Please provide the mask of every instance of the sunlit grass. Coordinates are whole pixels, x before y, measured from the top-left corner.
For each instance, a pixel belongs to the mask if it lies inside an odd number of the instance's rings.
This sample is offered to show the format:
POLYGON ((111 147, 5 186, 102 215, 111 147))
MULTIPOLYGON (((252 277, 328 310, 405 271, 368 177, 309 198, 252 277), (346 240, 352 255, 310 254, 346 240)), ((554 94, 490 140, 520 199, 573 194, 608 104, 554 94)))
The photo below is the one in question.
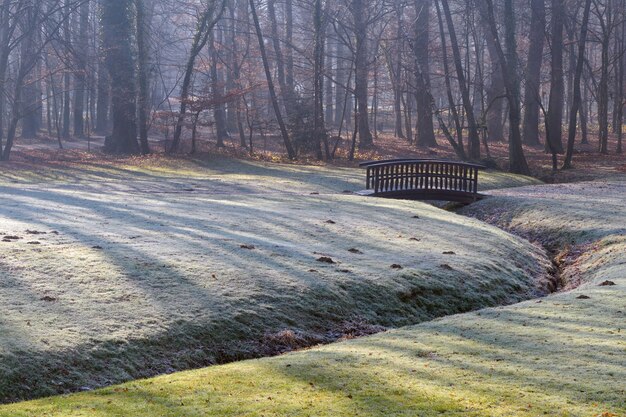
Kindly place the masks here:
MULTIPOLYGON (((142 158, 116 159, 102 161, 93 157, 85 159, 76 158, 68 162, 58 161, 47 161, 0 166, 0 183, 88 183, 104 181, 124 181, 130 178, 137 181, 161 181, 166 180, 176 183, 198 180, 216 180, 223 184, 238 186, 252 186, 258 191, 323 192, 340 192, 346 190, 355 191, 364 187, 365 173, 363 169, 328 166, 315 166, 292 164, 277 164, 258 161, 249 161, 233 159, 225 157, 208 156, 201 158, 171 158, 160 156, 142 158)), ((485 171, 480 173, 480 187, 484 190, 498 188, 537 184, 537 180, 504 172, 485 171)))
MULTIPOLYGON (((98 167, 72 166, 54 179, 18 170, 19 182, 1 181, 0 234, 2 253, 0 260, 0 402, 104 386, 126 380, 276 352, 332 340, 347 327, 402 326, 450 314, 527 299, 543 291, 548 262, 543 251, 496 228, 421 203, 367 198, 342 193, 362 187, 363 171, 354 169, 277 165, 233 160, 185 161, 179 171, 161 160, 121 167, 116 163, 103 163, 98 167), (334 265, 317 261, 323 256, 333 258, 334 265), (286 329, 294 336, 283 337, 286 329)), ((503 175, 503 183, 530 181, 503 175)), ((488 173, 489 184, 498 186, 500 177, 488 173)))
POLYGON ((622 239, 603 250, 621 254, 588 277, 591 281, 579 290, 517 305, 455 316, 362 339, 344 342, 275 358, 241 362, 134 382, 93 392, 58 397, 1 407, 0 415, 15 416, 274 416, 391 416, 621 416, 625 414, 626 348, 623 332, 624 315, 623 294, 626 287, 626 242, 622 239), (598 287, 598 279, 612 279, 617 286, 598 287), (577 299, 583 293, 590 299, 577 299))
MULTIPOLYGON (((506 191, 467 210, 534 238, 541 237, 556 247, 586 245, 586 253, 565 265, 564 279, 569 282, 577 278, 582 284, 576 290, 514 305, 449 317, 368 337, 272 358, 240 362, 133 382, 96 391, 0 407, 0 415, 15 416, 313 416, 586 416, 613 417, 626 415, 626 346, 625 329, 626 253, 624 183, 531 188, 512 192, 506 191), (594 206, 593 199, 603 199, 602 207, 594 206)), ((446 216, 437 210, 424 208, 420 216, 446 216)), ((487 261, 483 255, 476 254, 480 261, 487 261)), ((462 222, 452 215, 448 220, 462 222)))

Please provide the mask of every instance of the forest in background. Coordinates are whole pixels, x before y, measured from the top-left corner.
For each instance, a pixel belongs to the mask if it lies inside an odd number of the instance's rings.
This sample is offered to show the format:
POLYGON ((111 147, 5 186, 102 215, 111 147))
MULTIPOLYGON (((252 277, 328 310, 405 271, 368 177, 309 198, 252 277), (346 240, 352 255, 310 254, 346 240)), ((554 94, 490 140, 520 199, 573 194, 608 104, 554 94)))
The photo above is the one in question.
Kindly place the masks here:
POLYGON ((599 154, 621 153, 624 126, 626 46, 626 0, 334 0, 99 0, 2 0, 0 10, 0 157, 7 161, 17 140, 39 136, 56 139, 60 148, 67 139, 105 136, 104 151, 115 154, 147 154, 154 150, 154 138, 162 140, 166 153, 197 150, 198 136, 209 134, 219 147, 230 138, 252 153, 259 134, 279 137, 288 158, 295 159, 306 154, 325 161, 336 159, 338 146, 347 146, 347 158, 381 140, 378 133, 387 131, 417 147, 436 147, 438 138, 445 140, 460 160, 488 161, 491 143, 506 141, 510 172, 529 174, 524 145, 541 147, 552 156, 553 168, 570 168, 577 144, 593 142, 599 154))

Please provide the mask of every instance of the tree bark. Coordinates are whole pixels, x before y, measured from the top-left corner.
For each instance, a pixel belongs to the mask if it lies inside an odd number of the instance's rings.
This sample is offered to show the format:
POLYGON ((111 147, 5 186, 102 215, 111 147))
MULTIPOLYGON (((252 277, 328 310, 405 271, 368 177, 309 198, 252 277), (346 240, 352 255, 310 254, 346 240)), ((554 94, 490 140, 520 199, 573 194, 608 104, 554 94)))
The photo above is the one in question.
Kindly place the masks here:
POLYGON ((104 37, 103 42, 105 50, 105 61, 110 75, 115 81, 112 85, 112 114, 113 128, 112 133, 105 141, 105 151, 118 154, 135 154, 139 152, 139 145, 137 140, 136 103, 136 78, 135 63, 132 56, 133 22, 132 14, 133 0, 118 0, 114 2, 106 1, 101 2, 102 15, 101 19, 104 37))
POLYGON ((570 116, 568 130, 567 150, 563 166, 563 170, 572 168, 572 160, 576 133, 577 117, 581 103, 581 81, 584 65, 584 55, 588 30, 588 26, 591 4, 591 0, 586 0, 579 40, 577 61, 573 84, 573 88, 572 107, 569 116, 570 116))
POLYGON ((74 77, 74 109, 73 114, 74 118, 74 136, 80 138, 84 137, 85 129, 84 123, 85 103, 87 88, 87 64, 89 17, 89 1, 84 1, 81 5, 79 11, 79 35, 76 42, 77 46, 75 50, 75 61, 76 69, 74 77))
POLYGON ((139 140, 142 154, 146 155, 150 153, 148 137, 148 129, 150 109, 149 76, 149 47, 147 44, 148 33, 151 23, 151 17, 146 8, 144 0, 136 0, 136 14, 138 62, 138 84, 139 90, 137 108, 138 106, 139 140))
POLYGON ((209 35, 220 18, 225 8, 226 0, 210 0, 210 4, 206 6, 206 8, 200 17, 192 43, 191 49, 186 63, 184 77, 181 85, 180 102, 180 109, 172 141, 168 152, 173 153, 177 151, 180 144, 182 129, 187 111, 189 95, 190 95, 192 77, 194 70, 196 59, 208 41, 209 35))
POLYGON ((276 118, 279 125, 284 144, 290 159, 296 159, 296 154, 292 144, 285 124, 282 116, 271 73, 268 60, 263 36, 255 6, 254 0, 249 0, 251 12, 258 41, 269 91, 271 100, 276 118))
POLYGON ((337 62, 335 72, 335 79, 336 83, 335 94, 335 121, 336 125, 340 125, 342 121, 346 124, 349 124, 351 111, 352 108, 351 97, 348 90, 349 75, 351 72, 351 61, 349 52, 347 47, 339 40, 336 46, 336 50, 337 62), (345 101, 351 101, 348 103, 345 101))
POLYGON ((359 146, 365 148, 373 146, 373 137, 370 130, 368 114, 368 80, 369 76, 368 53, 367 26, 367 20, 365 14, 365 8, 366 4, 364 0, 351 0, 351 10, 356 38, 355 65, 355 97, 357 102, 358 110, 357 116, 358 120, 358 124, 359 146))
POLYGON ((230 137, 228 131, 224 105, 220 103, 223 96, 223 86, 221 74, 218 70, 218 53, 215 44, 215 31, 220 29, 217 26, 211 33, 209 37, 210 70, 211 86, 213 99, 219 103, 214 106, 213 110, 217 139, 217 147, 225 147, 224 141, 230 137))
POLYGON ((462 65, 462 61, 456 34, 448 2, 448 0, 442 0, 443 10, 447 25, 453 54, 453 58, 455 66, 463 104, 467 118, 469 132, 468 157, 473 160, 480 160, 480 139, 474 111, 464 70, 462 65))
MULTIPOLYGON (((494 39, 490 36, 486 36, 486 45, 490 63, 489 82, 486 87, 487 103, 486 119, 487 131, 487 140, 492 142, 499 141, 504 141, 505 137, 504 132, 504 109, 506 102, 505 97, 506 91, 502 74, 502 64, 498 55, 494 39)), ((488 19, 488 13, 485 7, 484 0, 479 0, 477 4, 480 10, 480 14, 481 20, 486 29, 484 30, 488 34, 491 32, 488 19)))
POLYGON ((417 135, 416 140, 417 146, 430 147, 437 146, 434 130, 432 108, 430 94, 430 58, 429 54, 430 32, 430 12, 431 0, 415 0, 415 6, 417 15, 415 31, 415 53, 416 64, 420 69, 422 75, 416 84, 417 135))
POLYGON ((521 115, 519 91, 519 77, 517 73, 517 50, 515 38, 515 16, 513 4, 513 0, 504 0, 505 39, 506 55, 501 46, 495 19, 492 0, 486 0, 489 16, 489 22, 491 29, 491 35, 494 39, 498 56, 502 65, 503 76, 507 94, 507 99, 509 106, 509 123, 510 127, 509 144, 509 170, 513 173, 525 175, 529 175, 530 171, 523 151, 520 128, 521 115))
POLYGON ((531 19, 528 60, 527 59, 525 90, 524 99, 523 142, 528 145, 535 146, 540 143, 539 132, 539 121, 540 107, 539 109, 541 72, 544 44, 544 35, 546 22, 545 7, 545 0, 531 0, 531 19))
POLYGON ((564 99, 563 54, 564 45, 563 40, 563 31, 564 25, 563 21, 565 12, 564 0, 552 0, 552 33, 551 82, 547 123, 548 129, 546 141, 546 150, 558 154, 562 154, 564 150, 562 140, 562 126, 564 99))

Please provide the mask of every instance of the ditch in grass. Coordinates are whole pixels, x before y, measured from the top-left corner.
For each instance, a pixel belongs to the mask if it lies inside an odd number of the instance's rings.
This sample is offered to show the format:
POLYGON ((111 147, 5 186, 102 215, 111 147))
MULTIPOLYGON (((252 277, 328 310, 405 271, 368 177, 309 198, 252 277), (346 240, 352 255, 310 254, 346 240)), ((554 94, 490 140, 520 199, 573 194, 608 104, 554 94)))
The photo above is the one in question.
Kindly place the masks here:
MULTIPOLYGON (((0 304, 4 313, 0 323, 0 397, 5 402, 97 387, 163 373, 271 354, 335 340, 485 307, 517 302, 547 292, 549 262, 543 250, 496 228, 421 203, 370 199, 341 193, 363 179, 361 170, 277 165, 232 161, 201 168, 192 180, 150 166, 137 173, 123 169, 124 181, 102 168, 100 179, 92 173, 50 181, 28 179, 2 185, 4 202, 0 210, 3 255, 0 264, 3 288, 0 304), (317 261, 326 257, 334 263, 317 261)), ((483 182, 490 185, 510 184, 511 176, 486 173, 483 182)))
POLYGON ((625 319, 623 297, 626 287, 626 235, 609 235, 596 243, 594 250, 582 255, 566 273, 582 273, 585 283, 576 290, 518 304, 452 316, 363 338, 271 358, 245 361, 133 382, 87 393, 55 397, 0 407, 0 415, 13 416, 235 416, 382 416, 468 416, 472 417, 567 416, 619 417, 626 414, 626 369, 624 359, 626 345, 621 325, 625 319))

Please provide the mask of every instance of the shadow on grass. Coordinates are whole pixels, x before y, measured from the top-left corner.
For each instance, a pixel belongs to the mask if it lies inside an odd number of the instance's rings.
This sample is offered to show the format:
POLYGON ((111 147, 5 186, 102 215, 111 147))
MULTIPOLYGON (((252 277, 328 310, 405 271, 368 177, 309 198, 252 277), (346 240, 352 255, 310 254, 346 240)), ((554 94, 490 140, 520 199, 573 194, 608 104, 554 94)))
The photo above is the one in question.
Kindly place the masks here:
MULTIPOLYGON (((95 300, 86 312, 60 296, 54 305, 42 307, 41 295, 19 269, 4 280, 5 285, 18 289, 23 302, 48 321, 67 314, 84 334, 68 348, 43 347, 39 340, 33 340, 27 327, 2 326, 17 338, 11 343, 24 349, 2 353, 1 399, 11 401, 115 383, 130 379, 279 352, 294 346, 265 346, 267 334, 288 328, 301 332, 304 345, 333 339, 327 335, 347 320, 360 319, 372 325, 406 325, 440 316, 523 299, 531 295, 533 283, 526 270, 530 265, 539 274, 541 266, 528 260, 528 246, 478 222, 471 223, 426 205, 377 201, 356 197, 294 197, 209 196, 146 195, 144 186, 130 183, 120 190, 99 192, 97 187, 44 190, 33 188, 1 187, 5 197, 0 216, 33 228, 58 231, 65 240, 58 245, 77 245, 101 259, 113 276, 98 276, 105 288, 122 279, 122 284, 141 294, 159 324, 139 328, 127 337, 106 334, 107 326, 93 328, 92 321, 105 316, 118 317, 129 329, 142 323, 115 310, 123 305, 95 300), (428 226, 418 227, 425 235, 437 229, 437 239, 446 247, 407 246, 408 236, 416 230, 407 223, 417 209, 428 226), (456 249, 457 245, 467 248, 479 245, 491 256, 485 276, 473 277, 484 264, 473 249, 456 264, 441 253, 445 249, 456 249), (236 267, 233 283, 213 282, 212 269, 236 267), (320 265, 315 250, 331 253, 342 265, 320 265), (388 265, 398 260, 407 266, 401 273, 390 271, 388 265), (135 234, 146 235, 146 243, 128 243, 135 234), (359 246, 367 255, 357 258, 347 250, 359 246), (331 217, 341 222, 333 227, 324 222, 331 217), (513 245, 512 249, 495 244, 501 239, 513 245), (254 244, 257 250, 242 250, 241 244, 254 244), (282 271, 280 281, 266 271, 282 271), (452 263, 451 270, 441 267, 443 262, 452 263), (194 267, 191 272, 180 269, 185 265, 194 267), (139 194, 128 196, 135 186, 139 194), (342 272, 339 268, 350 268, 353 272, 342 272), (520 265, 509 265, 512 258, 520 265), (390 225, 389 218, 400 220, 390 225)), ((74 287, 79 297, 95 298, 79 286, 81 277, 72 275, 58 285, 74 287)), ((90 271, 77 269, 83 260, 66 258, 73 274, 89 275, 90 271)), ((36 248, 53 254, 55 246, 36 248)))

